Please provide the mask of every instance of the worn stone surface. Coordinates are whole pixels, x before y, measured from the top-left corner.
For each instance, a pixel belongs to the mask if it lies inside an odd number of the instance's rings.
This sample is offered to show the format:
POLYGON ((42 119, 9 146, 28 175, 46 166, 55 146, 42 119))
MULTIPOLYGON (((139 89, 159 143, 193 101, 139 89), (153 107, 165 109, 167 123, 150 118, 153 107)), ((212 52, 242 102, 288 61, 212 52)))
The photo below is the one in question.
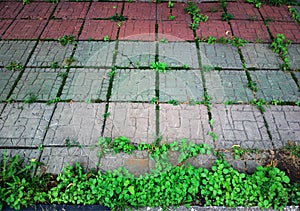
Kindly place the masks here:
POLYGON ((81 40, 87 40, 91 39, 96 40, 103 40, 105 36, 108 36, 110 40, 115 40, 117 35, 118 27, 116 22, 113 22, 109 20, 86 20, 83 27, 82 31, 79 38, 81 40))
POLYGON ((80 68, 71 68, 69 72, 62 92, 61 99, 72 99, 73 101, 92 100, 106 100, 106 97, 109 85, 109 81, 108 70, 104 69, 80 68))
POLYGON ((201 101, 204 93, 203 89, 203 85, 200 72, 199 70, 171 70, 164 74, 159 74, 159 102, 167 102, 170 100, 175 100, 179 102, 187 102, 191 100, 201 101))
POLYGON ((65 35, 71 35, 77 38, 81 27, 83 22, 83 20, 79 20, 79 19, 74 20, 54 19, 56 20, 51 20, 49 21, 47 26, 43 32, 41 36, 41 39, 58 39, 65 35))
POLYGON ((0 137, 1 147, 9 146, 10 147, 14 146, 23 147, 36 147, 42 144, 44 137, 54 109, 54 105, 47 106, 46 104, 38 103, 29 104, 17 103, 13 103, 11 104, 7 104, 1 115, 0 126, 0 137))
POLYGON ((11 90, 12 89, 15 82, 16 81, 19 74, 19 72, 13 72, 4 68, 0 68, 0 101, 5 101, 7 98, 11 90))
POLYGON ((23 7, 23 3, 21 2, 7 2, 1 1, 0 4, 0 18, 15 18, 16 15, 20 13, 20 12, 23 7))
MULTIPOLYGON (((166 21, 159 21, 157 22, 158 28, 158 35, 157 33, 158 41, 164 39, 168 41, 193 41, 194 39, 193 31, 190 29, 189 25, 189 21, 178 21, 176 17, 175 20, 171 21, 172 20, 166 21)), ((192 45, 195 45, 195 43, 190 43, 192 45)), ((186 43, 186 44, 190 44, 188 43, 186 43)))
POLYGON ((124 22, 123 21, 120 28, 119 35, 119 40, 126 40, 145 41, 155 41, 155 27, 156 21, 154 20, 147 21, 145 20, 128 20, 124 22))
POLYGON ((105 104, 85 103, 77 103, 58 103, 51 121, 44 141, 44 145, 51 146, 65 146, 69 140, 71 144, 77 143, 81 145, 95 145, 98 141, 98 137, 100 137, 103 124, 103 115, 105 111, 105 104))
POLYGON ((46 2, 30 2, 30 4, 26 4, 21 12, 17 17, 19 19, 48 19, 52 13, 53 9, 55 8, 55 4, 50 4, 46 2))
POLYGON ((211 102, 216 103, 223 103, 227 101, 240 102, 250 102, 254 97, 251 90, 247 86, 248 81, 246 75, 245 71, 239 71, 224 70, 220 71, 211 71, 203 73, 205 76, 206 86, 208 94, 211 98, 211 102))
POLYGON ((107 119, 104 131, 104 137, 109 137, 113 138, 121 136, 124 136, 128 138, 134 143, 140 143, 142 142, 147 143, 151 143, 155 140, 156 136, 156 120, 155 105, 151 104, 141 103, 110 103, 108 111, 110 114, 107 119))
POLYGON ((256 96, 261 99, 265 99, 267 101, 278 100, 280 101, 295 102, 300 100, 300 93, 299 93, 297 85, 289 72, 285 72, 278 70, 280 71, 250 71, 251 78, 257 85, 258 91, 256 92, 256 96))
POLYGON ((155 97, 155 72, 152 70, 138 70, 134 69, 130 70, 117 70, 114 77, 112 92, 110 100, 113 101, 143 101, 150 102, 153 97, 155 97))
POLYGON ((290 64, 290 68, 294 70, 300 70, 300 44, 292 44, 287 47, 288 53, 287 57, 288 57, 290 64))
POLYGON ((2 111, 4 108, 6 104, 4 103, 0 103, 0 113, 1 115, 2 111))
POLYGON ((296 78, 296 79, 300 90, 300 72, 293 72, 296 78))

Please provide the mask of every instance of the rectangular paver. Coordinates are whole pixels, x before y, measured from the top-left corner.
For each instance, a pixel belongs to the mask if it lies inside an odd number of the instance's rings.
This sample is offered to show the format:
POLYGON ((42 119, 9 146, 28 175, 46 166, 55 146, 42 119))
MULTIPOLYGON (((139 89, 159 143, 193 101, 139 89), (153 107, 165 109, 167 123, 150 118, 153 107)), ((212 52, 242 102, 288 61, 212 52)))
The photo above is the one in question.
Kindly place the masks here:
POLYGON ((19 74, 21 73, 17 72, 13 72, 4 68, 0 68, 0 101, 4 101, 7 99, 10 92, 13 87, 13 86, 17 79, 19 74))
POLYGON ((199 25, 198 29, 196 31, 197 36, 200 38, 206 38, 210 36, 216 37, 218 39, 224 37, 230 37, 232 34, 230 27, 230 26, 227 22, 219 20, 209 20, 206 22, 200 22, 199 25))
POLYGON ((290 64, 290 68, 294 70, 300 70, 300 44, 292 44, 287 47, 288 51, 288 55, 287 56, 289 60, 290 64))
POLYGON ((162 21, 166 21, 170 20, 169 16, 171 15, 174 16, 176 21, 184 21, 189 22, 191 21, 191 17, 190 16, 185 10, 185 9, 187 5, 183 3, 179 3, 173 2, 173 6, 172 9, 168 8, 168 3, 166 2, 161 2, 163 3, 157 4, 157 20, 162 21))
POLYGON ((137 3, 137 2, 133 4, 131 3, 126 2, 124 6, 123 15, 124 16, 128 17, 128 19, 147 20, 156 20, 156 4, 154 3, 147 3, 141 2, 137 3))
POLYGON ((200 10, 200 13, 204 15, 208 16, 209 20, 221 20, 221 16, 223 12, 223 10, 220 5, 220 3, 216 2, 202 2, 198 4, 197 5, 200 10))
POLYGON ((0 18, 10 18, 12 19, 16 17, 20 12, 23 7, 23 3, 21 2, 7 2, 1 1, 0 4, 0 18))
POLYGON ((2 38, 2 36, 8 28, 13 21, 14 20, 0 20, 0 38, 2 38))
POLYGON ((87 12, 89 7, 90 2, 60 2, 57 7, 53 15, 55 18, 70 19, 81 19, 85 18, 87 12))
POLYGON ((156 22, 154 20, 148 21, 150 20, 129 20, 122 22, 119 33, 119 39, 122 40, 130 40, 149 41, 154 41, 155 39, 155 26, 156 22))
POLYGON ((71 35, 77 37, 78 37, 79 32, 83 22, 83 20, 50 20, 47 25, 41 36, 41 39, 56 39, 60 38, 65 35, 71 35))
POLYGON ((115 40, 117 35, 118 27, 117 23, 109 20, 86 20, 83 27, 82 31, 79 38, 81 40, 86 40, 90 39, 97 40, 103 40, 105 36, 108 36, 110 40, 115 40))
POLYGON ((97 18, 98 19, 103 18, 107 19, 115 15, 116 12, 119 16, 121 14, 122 4, 121 2, 92 2, 90 8, 88 12, 87 17, 89 19, 97 18))
MULTIPOLYGON (((276 6, 262 4, 260 8, 259 7, 260 12, 264 18, 265 20, 269 19, 277 21, 286 21, 293 22, 293 20, 290 13, 288 8, 286 5, 276 6)), ((285 22, 284 24, 286 24, 285 22)))
POLYGON ((293 22, 284 22, 286 23, 278 22, 270 22, 269 25, 269 29, 273 36, 274 37, 276 37, 277 34, 284 34, 285 38, 290 40, 294 43, 300 43, 300 35, 299 30, 300 32, 300 27, 299 23, 293 22))
POLYGON ((231 13, 233 15, 234 19, 241 20, 262 20, 262 18, 260 14, 258 9, 256 8, 254 4, 244 3, 228 2, 227 7, 226 5, 227 11, 227 13, 231 13))
POLYGON ((172 21, 158 21, 158 41, 159 41, 163 38, 167 40, 168 41, 184 41, 188 40, 189 41, 193 41, 194 39, 193 31, 191 30, 189 26, 189 22, 185 21, 179 21, 176 20, 172 21))
POLYGON ((17 19, 48 19, 52 13, 54 8, 55 8, 55 4, 51 4, 46 2, 30 2, 30 4, 26 4, 21 12, 17 17, 17 19))

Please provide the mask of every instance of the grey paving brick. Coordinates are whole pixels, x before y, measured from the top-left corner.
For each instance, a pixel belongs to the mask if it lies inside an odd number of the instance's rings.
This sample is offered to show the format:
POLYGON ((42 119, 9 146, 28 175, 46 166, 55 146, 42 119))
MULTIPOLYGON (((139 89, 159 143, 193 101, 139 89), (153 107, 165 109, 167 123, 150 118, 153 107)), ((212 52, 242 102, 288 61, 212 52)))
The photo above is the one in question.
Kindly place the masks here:
POLYGON ((68 139, 72 143, 77 143, 81 145, 89 145, 93 144, 95 145, 98 141, 98 137, 100 137, 103 124, 103 115, 105 111, 105 104, 85 103, 58 103, 55 111, 50 123, 44 142, 45 145, 50 146, 56 145, 57 146, 65 146, 68 139))
POLYGON ((213 127, 214 131, 219 137, 216 143, 217 148, 230 148, 234 145, 239 145, 243 148, 260 149, 273 149, 272 143, 267 133, 267 130, 265 126, 263 117, 262 115, 255 106, 247 105, 229 105, 213 104, 211 110, 212 114, 212 118, 214 121, 213 127))
POLYGON ((83 66, 90 66, 99 67, 108 66, 112 66, 114 50, 115 50, 115 42, 97 42, 93 41, 89 42, 87 41, 79 42, 74 55, 75 61, 72 65, 83 66))
POLYGON ((272 106, 266 108, 266 112, 264 112, 264 115, 269 128, 269 130, 272 136, 272 139, 276 148, 279 148, 284 146, 287 145, 289 141, 294 141, 300 143, 300 107, 298 106, 274 106, 270 105, 272 106))
POLYGON ((186 139, 194 143, 206 143, 211 145, 212 141, 208 135, 210 129, 209 125, 208 114, 207 108, 203 105, 197 105, 191 106, 193 105, 182 104, 175 106, 168 104, 160 104, 159 119, 160 134, 162 135, 164 141, 169 143, 175 141, 173 140, 186 139))
POLYGON ((6 104, 4 103, 0 103, 0 115, 1 113, 4 108, 6 104))
POLYGON ((167 102, 174 99, 180 102, 187 102, 192 99, 196 101, 201 101, 203 96, 204 91, 203 90, 203 86, 200 71, 198 70, 172 70, 164 74, 159 74, 159 102, 167 102))
POLYGON ((14 84, 17 79, 19 74, 21 73, 17 72, 13 72, 9 70, 2 68, 0 68, 0 101, 5 101, 7 98, 11 89, 12 89, 14 84))
POLYGON ((245 46, 241 48, 242 53, 245 60, 245 63, 248 68, 269 69, 280 69, 280 67, 283 63, 280 58, 278 54, 275 53, 270 49, 269 44, 258 44, 248 43, 250 44, 245 44, 245 46))
POLYGON ((246 75, 244 71, 235 71, 226 70, 222 71, 212 71, 203 73, 205 76, 206 86, 208 94, 211 98, 211 102, 216 103, 221 103, 226 101, 243 102, 250 102, 254 97, 252 92, 247 86, 248 81, 246 75))
POLYGON ((41 153, 42 152, 37 149, 19 149, 15 148, 17 149, 0 149, 0 160, 2 160, 4 155, 4 153, 6 153, 6 157, 9 158, 11 158, 18 155, 20 159, 24 159, 24 163, 28 163, 30 161, 38 161, 41 154, 41 153))
POLYGON ((10 64, 12 62, 16 62, 22 64, 20 65, 25 65, 26 62, 35 45, 36 41, 0 41, 0 66, 6 66, 10 64))
POLYGON ((195 43, 181 42, 169 42, 167 43, 159 43, 159 60, 160 62, 164 62, 168 65, 172 67, 180 67, 184 65, 188 65, 191 68, 199 68, 198 56, 197 55, 197 49, 195 43))
POLYGON ((59 75, 65 72, 65 69, 35 68, 26 68, 22 76, 14 90, 11 96, 12 99, 17 100, 23 100, 28 98, 29 94, 34 94, 37 98, 37 100, 42 100, 47 101, 51 99, 55 99, 57 95, 59 89, 62 84, 62 79, 59 75))
POLYGON ((290 68, 296 70, 294 69, 300 70, 300 44, 292 44, 287 47, 288 51, 288 55, 287 56, 289 60, 290 64, 290 68))
POLYGON ((39 172, 45 172, 49 173, 56 174, 62 173, 64 168, 68 165, 75 167, 77 161, 81 166, 85 172, 92 169, 97 169, 99 163, 99 159, 97 156, 98 151, 89 147, 81 147, 83 148, 75 147, 68 148, 64 147, 44 147, 40 160, 44 165, 40 167, 39 172))
POLYGON ((4 147, 6 146, 31 147, 36 147, 43 143, 43 139, 45 134, 52 115, 54 109, 54 105, 49 105, 38 103, 29 104, 17 103, 13 103, 11 104, 7 104, 1 115, 0 122, 0 145, 4 147))
POLYGON ((142 142, 147 143, 151 143, 155 140, 156 136, 155 121, 156 116, 155 109, 155 105, 151 104, 141 103, 110 103, 108 111, 110 114, 107 119, 104 132, 104 136, 113 138, 121 136, 125 136, 135 143, 140 143, 142 142))
POLYGON ((114 79, 112 93, 110 100, 115 101, 145 101, 150 102, 153 97, 155 97, 155 72, 152 70, 138 70, 117 70, 115 74, 114 79))
POLYGON ((65 46, 63 46, 59 43, 55 41, 43 41, 38 44, 34 51, 34 52, 31 57, 27 66, 34 67, 39 67, 50 66, 53 62, 57 62, 59 66, 65 65, 67 64, 66 60, 71 56, 74 46, 73 44, 69 44, 65 46))
POLYGON ((221 44, 217 43, 212 45, 210 44, 205 43, 201 43, 199 44, 200 50, 201 62, 202 66, 208 66, 217 67, 225 69, 240 69, 242 68, 242 64, 237 48, 231 45, 227 44, 221 44))
POLYGON ((294 102, 300 100, 300 93, 299 93, 297 85, 291 76, 289 72, 277 71, 250 71, 251 79, 257 83, 258 92, 257 90, 256 96, 259 98, 265 99, 267 101, 277 100, 284 101, 294 102))
MULTIPOLYGON (((300 72, 294 72, 294 74, 297 80, 296 80, 298 84, 299 87, 300 85, 300 72)), ((300 90, 300 87, 299 88, 300 90)))
POLYGON ((105 101, 109 85, 109 78, 107 74, 109 70, 101 69, 82 68, 74 69, 76 68, 71 68, 62 92, 61 99, 71 99, 74 101, 80 101, 89 99, 94 100, 100 99, 105 101))
POLYGON ((137 68, 140 66, 150 66, 150 63, 155 61, 155 42, 136 42, 124 41, 120 41, 118 45, 118 48, 116 60, 116 65, 122 67, 126 67, 137 68))

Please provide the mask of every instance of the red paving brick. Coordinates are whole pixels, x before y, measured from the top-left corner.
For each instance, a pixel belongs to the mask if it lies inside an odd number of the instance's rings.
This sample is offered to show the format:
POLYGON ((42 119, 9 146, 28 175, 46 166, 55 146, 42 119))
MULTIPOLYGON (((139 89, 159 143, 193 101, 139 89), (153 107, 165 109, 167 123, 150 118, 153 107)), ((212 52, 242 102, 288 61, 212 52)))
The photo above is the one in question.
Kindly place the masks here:
POLYGON ((13 21, 14 20, 0 20, 0 39, 5 32, 9 26, 13 21))
POLYGON ((125 3, 124 7, 123 16, 127 16, 129 18, 127 19, 145 20, 156 20, 156 4, 154 3, 125 3))
POLYGON ((25 5, 22 11, 17 17, 19 19, 48 19, 52 13, 52 12, 55 7, 55 5, 44 2, 32 2, 29 4, 25 5))
POLYGON ((43 30, 47 22, 46 20, 15 20, 2 37, 2 39, 36 39, 39 37, 43 30))
POLYGON ((168 3, 159 3, 161 4, 157 4, 157 20, 170 20, 169 17, 171 15, 175 16, 175 19, 173 20, 180 21, 191 21, 191 17, 190 16, 185 10, 185 8, 187 5, 183 3, 174 3, 174 5, 172 9, 168 8, 168 3))
POLYGON ((87 18, 91 19, 94 18, 106 18, 106 19, 112 16, 116 13, 121 14, 122 4, 123 3, 117 2, 92 2, 92 3, 87 15, 87 18))
POLYGON ((292 22, 294 21, 291 16, 291 15, 288 10, 288 7, 284 5, 283 5, 279 7, 266 5, 262 5, 260 9, 259 9, 261 13, 265 20, 269 19, 270 18, 275 21, 285 21, 292 22))
POLYGON ((220 3, 201 3, 196 5, 199 7, 200 11, 201 14, 206 15, 208 16, 209 20, 221 20, 221 16, 223 12, 223 10, 220 6, 220 3))
POLYGON ((300 43, 300 25, 294 22, 284 22, 286 23, 278 22, 270 22, 269 24, 269 28, 273 36, 276 37, 276 34, 284 34, 286 38, 291 40, 294 43, 300 43))
POLYGON ((258 41, 263 42, 271 42, 271 39, 268 32, 267 28, 264 23, 263 21, 257 21, 239 20, 232 20, 230 21, 232 26, 233 34, 238 37, 244 39, 254 42, 258 41))
POLYGON ((55 18, 70 19, 85 18, 90 2, 60 2, 57 7, 55 12, 54 15, 55 18))
POLYGON ((43 39, 47 39, 51 38, 56 39, 61 37, 64 35, 72 35, 76 37, 78 37, 78 34, 83 21, 81 20, 50 20, 48 24, 41 37, 43 39))
POLYGON ((85 40, 90 39, 99 40, 103 40, 104 36, 108 35, 110 39, 111 40, 115 40, 116 38, 118 27, 116 22, 114 22, 107 20, 86 20, 84 24, 84 26, 82 32, 80 36, 80 39, 85 40))
POLYGON ((232 14, 234 17, 234 19, 238 19, 253 20, 262 20, 262 18, 257 8, 252 4, 247 3, 243 3, 229 2, 227 5, 227 12, 232 14))
POLYGON ((208 36, 212 36, 218 38, 230 36, 232 35, 230 27, 228 23, 224 21, 212 20, 210 20, 206 22, 201 22, 199 25, 199 27, 196 32, 197 36, 200 38, 207 38, 208 36))
POLYGON ((189 27, 189 26, 188 22, 182 21, 159 21, 158 24, 158 40, 162 39, 160 38, 165 38, 169 41, 177 41, 190 40, 194 40, 193 32, 189 27))
POLYGON ((121 28, 120 27, 119 38, 121 40, 137 40, 150 41, 154 41, 155 39, 155 21, 148 21, 132 20, 128 20, 124 22, 123 21, 121 28))
POLYGON ((0 2, 0 18, 15 18, 20 12, 23 6, 22 2, 0 2))

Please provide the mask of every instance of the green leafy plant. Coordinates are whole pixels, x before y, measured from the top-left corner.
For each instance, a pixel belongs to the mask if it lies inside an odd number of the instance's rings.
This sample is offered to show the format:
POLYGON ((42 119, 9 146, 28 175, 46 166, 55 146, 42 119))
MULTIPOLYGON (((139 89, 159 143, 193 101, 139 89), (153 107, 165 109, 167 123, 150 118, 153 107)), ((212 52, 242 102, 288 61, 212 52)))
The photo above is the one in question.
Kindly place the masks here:
POLYGON ((196 30, 199 26, 199 23, 208 21, 208 16, 206 16, 200 13, 200 10, 196 4, 192 2, 188 2, 188 4, 186 8, 185 9, 186 12, 191 15, 192 19, 192 24, 191 22, 190 27, 192 30, 196 30))
POLYGON ((38 97, 35 93, 29 92, 31 93, 27 94, 24 100, 24 103, 29 104, 33 103, 37 101, 38 97))
POLYGON ((49 100, 45 103, 48 105, 55 104, 53 103, 61 102, 61 98, 57 97, 54 99, 49 100))
POLYGON ((233 147, 232 145, 232 150, 234 157, 235 160, 238 160, 239 159, 247 153, 252 153, 250 152, 254 153, 258 151, 257 150, 251 149, 244 149, 242 148, 238 145, 234 145, 233 147))
POLYGON ((23 4, 25 5, 30 3, 30 0, 23 0, 23 4))
POLYGON ((82 146, 79 142, 74 139, 66 138, 65 140, 65 144, 68 149, 72 148, 73 147, 83 148, 82 147, 82 146))
POLYGON ((291 41, 286 39, 284 35, 282 34, 277 34, 270 46, 273 52, 278 53, 281 58, 282 59, 284 63, 283 68, 285 70, 290 67, 289 59, 288 59, 287 55, 288 53, 287 46, 291 44, 291 41))
POLYGON ((246 0, 246 2, 250 3, 255 5, 256 8, 260 8, 262 4, 260 1, 261 0, 246 0))
POLYGON ((211 131, 209 131, 208 134, 212 139, 213 141, 217 141, 218 139, 218 135, 215 133, 211 131))
POLYGON ((114 77, 116 69, 116 67, 113 67, 109 73, 108 71, 108 75, 110 78, 111 79, 114 77))
POLYGON ((105 35, 103 39, 106 43, 107 42, 111 40, 110 39, 108 35, 105 35))
POLYGON ((169 20, 174 20, 175 18, 175 16, 174 15, 170 15, 169 18, 169 20))
POLYGON ((107 112, 103 114, 103 117, 106 118, 110 116, 110 112, 107 112))
POLYGON ((207 39, 207 43, 210 44, 215 44, 217 40, 217 38, 212 36, 209 36, 207 39))
POLYGON ((255 106, 263 113, 266 111, 265 106, 267 104, 265 100, 263 99, 258 99, 254 98, 250 103, 253 105, 257 105, 255 106))
POLYGON ((167 64, 164 62, 151 62, 150 64, 150 68, 160 73, 166 73, 168 68, 167 64))
POLYGON ((151 104, 158 104, 158 97, 153 97, 151 100, 151 104))
POLYGON ((258 88, 257 87, 257 83, 256 82, 251 80, 252 81, 249 81, 247 85, 253 92, 257 92, 258 88))
POLYGON ((59 0, 46 0, 47 3, 59 3, 59 0))
POLYGON ((296 9, 291 7, 290 6, 289 11, 292 15, 292 17, 296 22, 300 23, 300 15, 296 9))
POLYGON ((224 21, 228 21, 227 22, 233 19, 235 17, 230 13, 224 13, 221 15, 221 19, 224 21))
POLYGON ((162 43, 168 43, 168 40, 165 38, 161 38, 160 41, 162 43))
POLYGON ((174 4, 171 0, 169 0, 168 3, 168 8, 173 8, 174 4))
POLYGON ((173 99, 170 100, 166 103, 174 105, 175 106, 179 105, 179 102, 177 100, 173 99))
POLYGON ((50 68, 53 69, 59 68, 58 62, 53 62, 50 64, 50 68))
POLYGON ((114 15, 109 17, 109 18, 111 21, 120 22, 124 21, 128 19, 126 16, 120 15, 116 12, 115 11, 114 15))
POLYGON ((76 36, 70 35, 63 35, 62 37, 58 39, 58 41, 62 46, 66 46, 68 44, 72 44, 74 43, 76 38, 74 37, 76 36))
POLYGON ((22 71, 24 68, 25 67, 21 65, 21 64, 14 61, 12 62, 8 65, 5 67, 7 69, 13 72, 18 71, 22 71))

